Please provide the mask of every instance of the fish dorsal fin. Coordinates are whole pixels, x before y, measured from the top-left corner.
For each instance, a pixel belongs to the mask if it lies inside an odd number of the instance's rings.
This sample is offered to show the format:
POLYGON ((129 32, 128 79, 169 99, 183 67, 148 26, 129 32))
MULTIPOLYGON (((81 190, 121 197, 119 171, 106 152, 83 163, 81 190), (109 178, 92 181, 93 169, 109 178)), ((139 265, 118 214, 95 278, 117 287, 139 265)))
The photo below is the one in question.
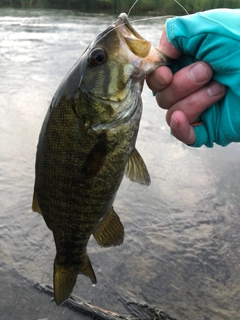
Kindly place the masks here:
POLYGON ((123 241, 124 237, 124 229, 122 224, 118 216, 115 212, 113 208, 109 211, 109 212, 101 221, 94 232, 93 231, 93 235, 96 240, 101 247, 108 247, 121 245, 123 241))
POLYGON ((88 155, 83 165, 82 169, 82 173, 86 179, 88 179, 92 178, 100 171, 104 164, 107 154, 107 140, 105 135, 103 135, 95 145, 88 155))
POLYGON ((135 182, 149 186, 151 182, 150 176, 148 172, 147 168, 141 156, 135 147, 129 157, 127 165, 125 171, 125 175, 133 182, 135 182))
POLYGON ((34 191, 32 205, 32 210, 33 212, 37 212, 42 215, 41 209, 40 209, 37 197, 34 191))

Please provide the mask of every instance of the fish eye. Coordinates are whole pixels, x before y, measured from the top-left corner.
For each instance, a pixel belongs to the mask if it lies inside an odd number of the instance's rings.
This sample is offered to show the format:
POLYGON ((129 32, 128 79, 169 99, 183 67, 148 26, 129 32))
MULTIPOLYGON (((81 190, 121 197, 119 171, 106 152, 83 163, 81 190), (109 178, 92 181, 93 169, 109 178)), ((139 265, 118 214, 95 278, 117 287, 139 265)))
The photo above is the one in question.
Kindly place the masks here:
POLYGON ((107 58, 107 54, 105 50, 101 48, 97 48, 91 51, 88 59, 90 63, 94 66, 100 65, 106 62, 107 58))

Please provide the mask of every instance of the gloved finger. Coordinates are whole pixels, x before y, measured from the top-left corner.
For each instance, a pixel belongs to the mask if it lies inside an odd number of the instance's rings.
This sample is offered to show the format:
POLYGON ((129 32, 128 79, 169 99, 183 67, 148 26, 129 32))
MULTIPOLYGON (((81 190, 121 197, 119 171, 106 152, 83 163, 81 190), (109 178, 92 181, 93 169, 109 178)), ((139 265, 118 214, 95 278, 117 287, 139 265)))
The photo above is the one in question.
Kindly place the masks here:
POLYGON ((171 116, 170 123, 171 132, 174 137, 186 144, 190 145, 195 143, 196 137, 195 132, 193 128, 189 123, 187 116, 181 111, 176 110, 171 116))
POLYGON ((167 123, 170 124, 172 115, 175 111, 179 110, 185 114, 188 120, 189 124, 194 123, 199 117, 202 113, 204 111, 218 101, 223 98, 226 93, 226 87, 213 80, 205 86, 201 88, 197 91, 186 97, 176 103, 167 111, 166 118, 167 123))
POLYGON ((161 67, 154 71, 154 72, 147 76, 146 81, 150 89, 156 92, 159 91, 163 90, 165 88, 171 83, 173 76, 171 71, 168 67, 164 66, 161 66, 161 67))
POLYGON ((166 109, 171 108, 174 104, 188 96, 197 91, 211 80, 213 73, 212 69, 208 63, 202 62, 197 62, 185 67, 174 74, 171 84, 160 92, 157 92, 156 99, 161 108, 166 109))
POLYGON ((182 52, 174 47, 174 46, 168 39, 166 33, 166 26, 164 26, 164 27, 161 38, 160 37, 159 50, 163 53, 168 57, 172 59, 178 59, 182 54, 182 52))

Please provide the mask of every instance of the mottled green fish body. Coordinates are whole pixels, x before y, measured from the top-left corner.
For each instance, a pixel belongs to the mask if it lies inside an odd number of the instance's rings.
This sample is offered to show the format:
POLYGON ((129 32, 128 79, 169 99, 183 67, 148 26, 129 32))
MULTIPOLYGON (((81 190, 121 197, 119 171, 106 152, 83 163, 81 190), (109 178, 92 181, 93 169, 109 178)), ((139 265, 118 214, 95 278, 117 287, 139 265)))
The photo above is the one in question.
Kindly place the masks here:
POLYGON ((123 242, 124 230, 119 218, 112 207, 118 189, 125 173, 133 181, 148 185, 150 184, 150 178, 145 165, 135 146, 142 111, 141 94, 144 79, 147 74, 166 62, 162 54, 136 32, 128 22, 127 15, 121 14, 117 21, 93 40, 77 63, 72 68, 59 87, 49 108, 43 124, 39 139, 36 160, 36 175, 33 199, 33 210, 41 213, 48 227, 53 233, 56 249, 56 255, 54 263, 54 288, 55 300, 58 305, 65 301, 71 293, 78 274, 83 274, 96 283, 96 278, 87 253, 87 245, 92 234, 101 247, 119 246, 123 242))

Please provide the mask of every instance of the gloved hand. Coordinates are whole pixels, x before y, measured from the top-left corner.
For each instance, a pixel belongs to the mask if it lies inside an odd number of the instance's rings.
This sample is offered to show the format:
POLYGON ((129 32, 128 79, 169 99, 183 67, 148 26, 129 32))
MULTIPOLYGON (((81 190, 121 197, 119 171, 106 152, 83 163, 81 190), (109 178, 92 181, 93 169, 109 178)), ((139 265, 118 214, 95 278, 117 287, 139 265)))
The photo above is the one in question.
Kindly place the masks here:
POLYGON ((213 79, 227 87, 227 92, 224 98, 210 107, 202 113, 199 119, 199 124, 194 127, 196 135, 196 142, 190 146, 197 147, 204 145, 208 147, 213 147, 214 142, 222 146, 225 146, 232 142, 240 142, 240 9, 216 9, 187 16, 168 19, 166 23, 166 29, 168 40, 173 44, 175 48, 183 52, 183 56, 179 59, 174 61, 171 67, 172 71, 175 72, 195 61, 204 61, 210 64, 214 72, 213 79))

